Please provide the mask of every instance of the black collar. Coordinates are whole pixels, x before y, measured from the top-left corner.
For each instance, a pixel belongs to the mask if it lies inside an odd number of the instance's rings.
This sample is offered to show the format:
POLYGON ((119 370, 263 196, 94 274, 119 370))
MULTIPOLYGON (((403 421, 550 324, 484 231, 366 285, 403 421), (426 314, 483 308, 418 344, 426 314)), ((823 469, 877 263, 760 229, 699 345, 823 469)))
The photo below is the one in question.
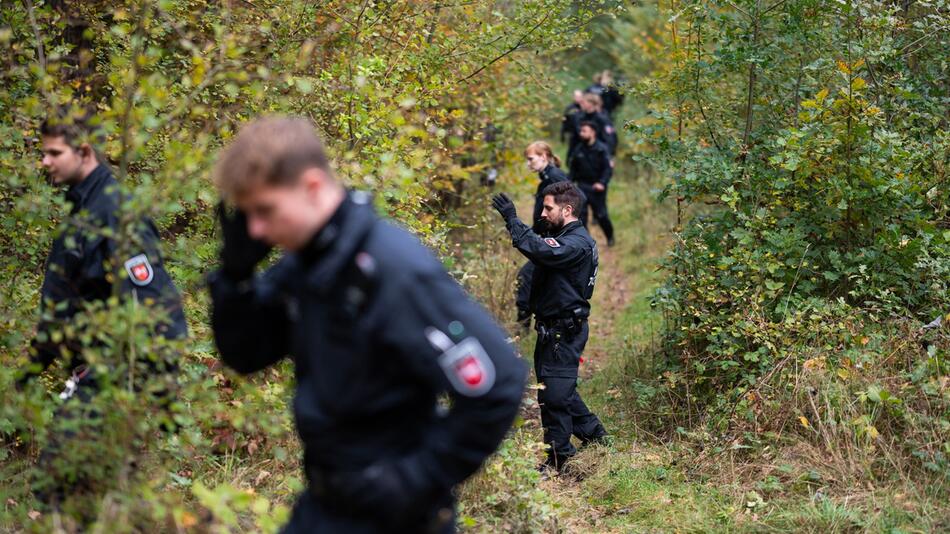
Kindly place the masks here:
POLYGON ((557 238, 562 236, 579 226, 583 225, 580 220, 576 220, 566 224, 557 230, 556 236, 552 231, 552 235, 557 238))
POLYGON ((315 235, 307 246, 296 254, 296 259, 307 272, 306 281, 309 286, 321 292, 327 291, 334 283, 338 272, 350 261, 362 245, 377 219, 371 204, 369 195, 362 192, 350 192, 324 227, 315 235))
POLYGON ((315 263, 321 259, 339 235, 340 228, 346 220, 348 212, 352 210, 352 203, 347 195, 342 201, 326 224, 313 236, 308 244, 298 252, 298 256, 303 263, 307 265, 315 263))
POLYGON ((74 211, 81 207, 85 206, 93 191, 97 190, 102 183, 111 177, 111 173, 105 165, 99 164, 95 169, 80 182, 72 185, 66 190, 65 195, 66 199, 73 204, 74 211))

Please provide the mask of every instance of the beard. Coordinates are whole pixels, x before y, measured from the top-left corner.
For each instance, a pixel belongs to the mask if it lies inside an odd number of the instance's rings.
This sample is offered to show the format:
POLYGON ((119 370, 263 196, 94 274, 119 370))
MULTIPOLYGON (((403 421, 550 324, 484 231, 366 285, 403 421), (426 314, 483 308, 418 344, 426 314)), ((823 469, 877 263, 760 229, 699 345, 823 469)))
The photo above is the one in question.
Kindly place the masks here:
POLYGON ((559 218, 554 220, 545 220, 545 228, 549 231, 553 232, 561 229, 564 225, 564 221, 563 216, 559 218))

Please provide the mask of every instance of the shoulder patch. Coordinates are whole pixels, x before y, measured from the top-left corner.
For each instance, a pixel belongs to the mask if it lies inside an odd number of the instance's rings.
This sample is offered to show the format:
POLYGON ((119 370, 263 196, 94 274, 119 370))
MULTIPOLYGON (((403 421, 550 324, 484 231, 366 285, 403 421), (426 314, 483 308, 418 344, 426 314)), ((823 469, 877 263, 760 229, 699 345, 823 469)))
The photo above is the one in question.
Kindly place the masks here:
POLYGON ((560 243, 556 239, 552 237, 544 238, 544 242, 553 248, 557 248, 561 247, 560 243))
POLYGON ((452 344, 448 337, 440 331, 431 327, 425 332, 430 342, 433 346, 440 348, 444 351, 438 358, 438 362, 453 388, 460 394, 471 397, 478 397, 489 391, 493 386, 496 378, 494 364, 479 341, 471 336, 456 344, 452 344))
POLYGON ((124 264, 125 269, 129 276, 132 283, 138 286, 147 286, 153 279, 154 275, 154 271, 145 254, 139 254, 126 261, 124 264))

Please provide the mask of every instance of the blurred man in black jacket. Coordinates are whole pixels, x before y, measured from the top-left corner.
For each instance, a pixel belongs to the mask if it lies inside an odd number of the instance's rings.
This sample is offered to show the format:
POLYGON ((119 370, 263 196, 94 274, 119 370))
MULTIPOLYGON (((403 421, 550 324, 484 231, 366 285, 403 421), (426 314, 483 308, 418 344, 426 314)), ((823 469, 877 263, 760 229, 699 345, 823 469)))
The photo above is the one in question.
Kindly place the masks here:
POLYGON ((447 274, 441 263, 415 237, 376 216, 367 195, 349 192, 334 178, 322 142, 306 118, 270 117, 247 124, 220 157, 215 173, 219 190, 237 210, 221 209, 223 237, 221 268, 210 277, 213 330, 222 360, 241 373, 253 373, 288 357, 295 363, 296 391, 293 404, 297 429, 304 446, 304 466, 309 488, 300 496, 284 533, 335 532, 362 533, 455 532, 453 488, 472 475, 500 443, 518 411, 527 371, 492 318, 447 274), (253 272, 274 244, 284 251, 283 257, 259 277, 253 272), (452 407, 440 408, 439 397, 448 394, 452 407))

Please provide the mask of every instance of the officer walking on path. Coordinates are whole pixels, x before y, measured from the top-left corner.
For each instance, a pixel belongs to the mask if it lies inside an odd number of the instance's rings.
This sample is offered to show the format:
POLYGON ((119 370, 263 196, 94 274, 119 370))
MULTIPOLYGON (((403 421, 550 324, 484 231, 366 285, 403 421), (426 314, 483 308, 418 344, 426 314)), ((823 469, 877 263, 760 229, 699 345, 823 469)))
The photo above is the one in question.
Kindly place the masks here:
POLYGON ((581 111, 573 116, 574 133, 569 139, 567 159, 569 166, 571 159, 571 155, 577 146, 584 143, 584 139, 580 135, 580 128, 585 122, 593 125, 598 139, 608 147, 610 156, 614 156, 618 143, 618 138, 611 119, 603 110, 600 96, 590 93, 584 93, 580 102, 581 111))
POLYGON ((223 244, 220 269, 211 275, 212 324, 221 359, 240 373, 253 373, 290 356, 294 361, 296 381, 294 408, 297 429, 304 446, 304 464, 308 487, 299 498, 284 533, 333 532, 359 533, 420 532, 455 532, 453 488, 475 472, 500 443, 518 412, 527 371, 507 341, 507 336, 446 272, 441 264, 415 237, 376 216, 365 194, 350 193, 333 177, 324 147, 311 123, 304 118, 268 117, 246 124, 220 157, 215 172, 216 185, 235 210, 221 209, 223 244), (253 272, 275 244, 285 255, 258 278, 253 272), (440 408, 439 397, 449 394, 452 407, 440 408))
POLYGON ((613 81, 613 73, 609 70, 604 70, 596 74, 593 78, 593 84, 586 89, 586 92, 595 94, 601 97, 603 104, 603 110, 612 118, 615 110, 623 103, 624 95, 618 91, 613 81))
POLYGON ((547 237, 538 234, 518 218, 513 202, 503 193, 493 197, 493 206, 502 215, 515 247, 535 265, 530 294, 530 304, 535 313, 538 334, 534 356, 534 368, 538 381, 544 386, 538 393, 545 442, 550 446, 545 464, 559 470, 577 452, 570 439, 573 434, 584 444, 606 441, 607 434, 600 421, 587 407, 576 390, 579 364, 589 335, 588 322, 590 304, 597 273, 598 255, 596 243, 574 215, 582 200, 579 190, 570 182, 559 182, 545 188, 542 217, 549 227, 547 237))
MULTIPOLYGON (((99 378, 83 357, 83 352, 92 347, 82 342, 83 338, 95 337, 72 324, 75 317, 90 303, 103 302, 112 297, 117 286, 122 299, 133 299, 140 305, 154 310, 157 317, 154 333, 168 339, 184 338, 188 333, 179 294, 164 266, 159 247, 160 238, 155 225, 147 218, 140 218, 136 223, 134 234, 121 243, 120 207, 123 201, 118 183, 95 149, 94 132, 88 117, 64 114, 44 121, 40 129, 42 140, 42 164, 53 184, 64 188, 70 212, 62 222, 49 252, 41 292, 41 320, 31 346, 31 363, 18 373, 17 386, 23 388, 59 358, 67 358, 66 368, 73 373, 60 397, 67 402, 57 411, 55 420, 75 419, 74 411, 84 411, 86 420, 95 419, 94 413, 77 405, 87 405, 96 394, 99 378)), ((51 439, 51 446, 42 453, 41 460, 48 469, 64 448, 62 441, 75 433, 71 431, 51 439)), ((65 486, 35 490, 40 501, 61 500, 72 489, 65 486)), ((150 370, 168 372, 176 363, 172 361, 148 361, 150 370)), ((84 466, 75 466, 81 473, 84 466)))
MULTIPOLYGON (((596 133, 596 126, 592 123, 586 122, 581 125, 579 134, 582 142, 576 146, 570 156, 569 162, 571 180, 576 183, 587 199, 587 203, 597 222, 601 227, 607 239, 608 246, 615 245, 613 228, 607 209, 607 188, 613 172, 608 148, 598 140, 596 133)), ((587 206, 583 206, 580 213, 580 220, 586 227, 587 221, 587 206)))
POLYGON ((573 91, 571 104, 566 107, 563 115, 560 133, 560 142, 567 142, 570 147, 572 144, 572 138, 576 136, 577 126, 577 122, 579 118, 584 112, 582 108, 582 101, 584 97, 584 91, 577 89, 573 91))
MULTIPOLYGON (((540 235, 546 232, 546 224, 542 218, 544 190, 553 183, 570 181, 567 175, 560 167, 560 159, 554 155, 551 147, 547 142, 537 141, 530 144, 525 150, 525 155, 529 168, 534 171, 538 172, 539 181, 536 192, 534 209, 532 218, 533 230, 540 235)), ((517 321, 527 329, 530 325, 530 287, 534 264, 529 261, 519 270, 517 278, 516 303, 518 312, 517 321)))

